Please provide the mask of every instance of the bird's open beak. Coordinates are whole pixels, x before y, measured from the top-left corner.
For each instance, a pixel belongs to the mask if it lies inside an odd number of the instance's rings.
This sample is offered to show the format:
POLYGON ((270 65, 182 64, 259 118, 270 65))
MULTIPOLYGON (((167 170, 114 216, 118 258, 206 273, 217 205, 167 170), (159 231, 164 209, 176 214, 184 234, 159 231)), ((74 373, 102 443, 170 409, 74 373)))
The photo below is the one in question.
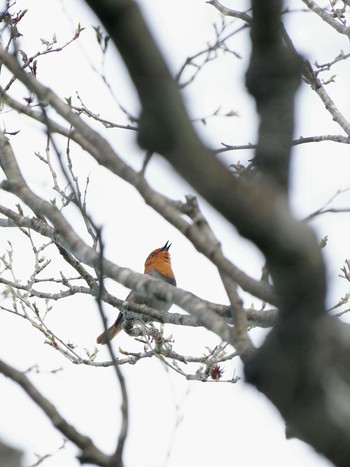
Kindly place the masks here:
POLYGON ((171 246, 171 242, 170 244, 168 240, 165 245, 161 248, 161 251, 165 251, 163 250, 169 251, 169 250, 171 246))

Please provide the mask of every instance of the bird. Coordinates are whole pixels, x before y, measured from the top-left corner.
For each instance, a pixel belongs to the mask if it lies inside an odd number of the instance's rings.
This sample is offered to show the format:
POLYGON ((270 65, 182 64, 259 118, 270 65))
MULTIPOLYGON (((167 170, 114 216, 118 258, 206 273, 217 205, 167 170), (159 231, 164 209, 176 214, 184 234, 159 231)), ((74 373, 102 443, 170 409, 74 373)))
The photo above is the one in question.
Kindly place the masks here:
MULTIPOLYGON (((170 284, 176 286, 176 280, 171 265, 171 259, 169 251, 171 244, 168 240, 163 247, 153 250, 148 256, 145 262, 144 273, 150 275, 155 278, 161 279, 170 284)), ((139 293, 135 291, 131 291, 126 299, 129 302, 139 304, 144 304, 159 311, 167 311, 171 308, 172 303, 139 293)), ((124 320, 124 316, 123 309, 121 309, 115 322, 105 331, 96 338, 97 343, 103 345, 112 340, 122 329, 122 324, 124 320)))

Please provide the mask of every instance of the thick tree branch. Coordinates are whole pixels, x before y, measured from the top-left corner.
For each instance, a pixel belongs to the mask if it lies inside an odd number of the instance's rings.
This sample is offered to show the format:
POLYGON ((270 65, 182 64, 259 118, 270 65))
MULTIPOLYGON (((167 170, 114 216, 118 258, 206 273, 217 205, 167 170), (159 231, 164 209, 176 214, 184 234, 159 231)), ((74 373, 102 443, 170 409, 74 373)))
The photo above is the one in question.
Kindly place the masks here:
MULTIPOLYGON (((347 386, 349 379, 349 365, 334 369, 335 362, 330 356, 325 360, 324 351, 329 355, 335 356, 333 345, 339 354, 348 353, 344 347, 344 340, 339 338, 341 333, 349 334, 347 330, 341 330, 342 325, 326 316, 324 303, 325 291, 325 276, 322 261, 314 243, 308 251, 302 248, 295 255, 294 260, 286 251, 279 261, 271 250, 271 255, 267 255, 268 264, 279 296, 281 313, 272 331, 264 344, 251 358, 245 366, 246 379, 253 384, 270 398, 281 412, 296 434, 322 452, 337 465, 347 465, 350 453, 349 449, 348 416, 346 422, 330 415, 335 409, 333 399, 338 390, 338 384, 347 386), (327 371, 333 371, 340 380, 324 385, 325 375, 327 371), (291 295, 288 291, 288 281, 290 287, 291 295)), ((253 50, 250 68, 250 88, 256 99, 261 121, 258 148, 265 143, 264 136, 270 133, 263 124, 282 117, 273 115, 273 107, 260 111, 271 98, 281 100, 281 105, 292 122, 293 108, 292 97, 295 87, 287 75, 282 78, 271 91, 273 97, 260 92, 261 78, 279 72, 280 64, 277 53, 271 54, 274 49, 274 44, 281 39, 279 10, 281 6, 279 1, 272 0, 263 4, 257 0, 253 3, 253 15, 252 34, 253 50), (266 24, 266 14, 271 21, 269 29, 270 38, 264 35, 266 24), (283 88, 286 95, 291 92, 289 102, 284 102, 283 88), (259 64, 258 71, 254 67, 257 59, 259 64), (254 33, 255 27, 262 35, 254 33)), ((288 151, 289 142, 280 140, 284 147, 284 151, 288 151)), ((285 131, 286 127, 280 126, 279 131, 285 131)), ((279 156, 283 158, 283 150, 279 156)))
POLYGON ((280 20, 280 2, 274 0, 266 10, 263 3, 253 3, 253 11, 264 18, 264 23, 253 20, 251 28, 251 35, 253 47, 250 63, 246 76, 248 90, 255 98, 260 119, 259 134, 259 142, 255 155, 255 160, 265 179, 265 183, 277 183, 282 191, 286 191, 288 186, 290 147, 293 131, 293 113, 289 111, 293 106, 294 95, 300 80, 301 62, 296 54, 286 48, 282 41, 282 24, 280 20), (271 67, 264 66, 271 61, 271 67), (261 11, 257 10, 260 4, 261 11))

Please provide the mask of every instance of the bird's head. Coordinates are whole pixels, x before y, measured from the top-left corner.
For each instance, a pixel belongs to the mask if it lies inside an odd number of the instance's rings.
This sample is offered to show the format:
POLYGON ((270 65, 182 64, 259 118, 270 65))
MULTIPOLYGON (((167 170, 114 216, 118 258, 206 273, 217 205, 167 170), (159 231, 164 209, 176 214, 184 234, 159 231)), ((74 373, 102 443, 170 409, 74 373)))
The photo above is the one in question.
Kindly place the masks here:
POLYGON ((170 279, 175 279, 171 266, 171 257, 169 251, 171 244, 167 241, 163 247, 154 250, 150 253, 145 262, 145 273, 152 275, 152 271, 155 271, 160 274, 170 279))

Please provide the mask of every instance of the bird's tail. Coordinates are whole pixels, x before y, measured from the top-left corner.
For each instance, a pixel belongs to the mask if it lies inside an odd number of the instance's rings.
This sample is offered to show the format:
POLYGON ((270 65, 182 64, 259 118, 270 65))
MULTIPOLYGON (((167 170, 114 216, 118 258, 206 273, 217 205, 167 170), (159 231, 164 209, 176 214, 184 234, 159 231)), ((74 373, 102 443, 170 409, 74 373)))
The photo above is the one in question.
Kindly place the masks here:
POLYGON ((107 344, 107 342, 112 340, 121 330, 122 329, 120 323, 115 322, 112 326, 111 326, 105 331, 97 337, 97 343, 102 345, 107 344))

